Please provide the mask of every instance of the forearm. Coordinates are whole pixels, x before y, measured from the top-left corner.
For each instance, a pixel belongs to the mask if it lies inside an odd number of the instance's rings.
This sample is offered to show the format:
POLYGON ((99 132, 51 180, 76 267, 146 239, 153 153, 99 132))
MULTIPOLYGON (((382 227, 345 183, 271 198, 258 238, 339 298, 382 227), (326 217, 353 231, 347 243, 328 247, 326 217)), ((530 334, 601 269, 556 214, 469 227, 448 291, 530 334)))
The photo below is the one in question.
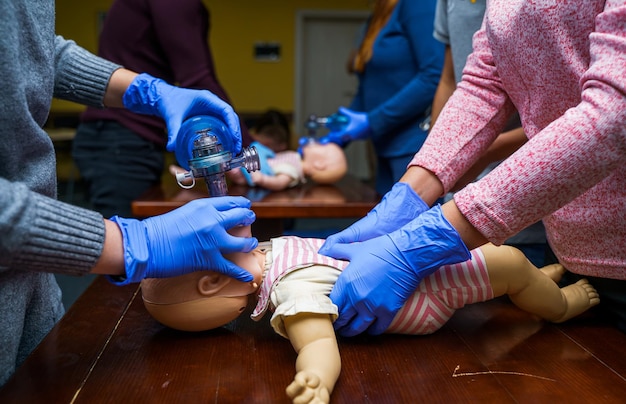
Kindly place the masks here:
POLYGON ((111 75, 104 97, 104 106, 112 108, 123 108, 124 106, 122 98, 126 90, 137 75, 138 74, 127 69, 119 68, 111 75))
POLYGON ((446 46, 444 64, 441 76, 433 101, 431 115, 431 127, 434 125, 442 109, 456 88, 456 81, 455 81, 453 64, 450 46, 446 46))
POLYGON ((520 127, 500 134, 486 152, 483 158, 488 160, 488 163, 503 160, 512 154, 524 144, 525 144, 528 139, 525 134, 524 129, 520 127))
POLYGON ((0 259, 0 265, 23 270, 49 272, 80 275, 90 272, 102 255, 105 236, 105 226, 102 217, 99 213, 78 207, 45 196, 30 190, 24 183, 12 183, 0 178, 0 212, 1 224, 8 230, 3 233, 5 252, 0 259))
POLYGON ((457 182, 451 190, 454 193, 476 179, 478 175, 492 163, 504 160, 512 154, 524 144, 528 140, 522 128, 520 127, 499 135, 494 142, 485 153, 457 182))
POLYGON ((263 174, 258 171, 251 173, 253 181, 257 186, 273 191, 278 191, 283 190, 288 188, 290 183, 293 181, 293 178, 287 175, 283 174, 279 174, 272 176, 263 174))
POLYGON ((104 93, 112 75, 115 71, 121 68, 121 66, 99 57, 76 45, 74 41, 66 40, 57 35, 55 42, 55 55, 56 65, 54 85, 54 97, 102 109, 104 93))

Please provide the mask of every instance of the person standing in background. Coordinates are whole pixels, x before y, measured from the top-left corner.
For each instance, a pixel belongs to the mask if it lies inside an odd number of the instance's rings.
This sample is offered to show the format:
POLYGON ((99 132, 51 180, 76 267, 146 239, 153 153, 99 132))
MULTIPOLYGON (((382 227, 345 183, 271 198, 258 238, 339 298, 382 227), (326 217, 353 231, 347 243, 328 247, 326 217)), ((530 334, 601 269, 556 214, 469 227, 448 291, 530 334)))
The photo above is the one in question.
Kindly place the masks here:
MULTIPOLYGON (((116 0, 108 10, 99 41, 99 56, 138 72, 144 72, 182 87, 209 90, 231 105, 229 97, 217 78, 209 43, 210 19, 209 12, 201 0, 116 0)), ((154 116, 140 115, 121 109, 101 109, 89 107, 82 115, 73 146, 73 158, 88 188, 89 198, 93 208, 107 217, 114 215, 132 216, 131 202, 152 186, 159 184, 164 168, 164 154, 167 137, 164 122, 154 116)), ((251 141, 247 128, 240 118, 243 145, 247 146, 251 141)))
POLYGON ((180 88, 144 73, 139 74, 90 53, 73 42, 55 34, 55 2, 51 0, 2 0, 0 4, 0 75, 4 80, 0 93, 0 310, 0 385, 1 387, 64 314, 61 292, 53 274, 84 275, 88 273, 107 275, 111 282, 120 285, 139 281, 146 277, 162 277, 175 276, 216 265, 220 272, 247 282, 253 281, 252 275, 226 259, 222 254, 235 251, 250 251, 259 243, 253 238, 232 237, 227 231, 233 227, 250 225, 256 218, 248 200, 242 197, 201 198, 163 215, 140 220, 118 217, 104 220, 101 214, 57 200, 56 160, 52 140, 43 128, 49 115, 53 97, 101 108, 125 108, 136 113, 151 114, 164 120, 168 129, 167 149, 172 150, 185 140, 176 136, 183 121, 194 115, 213 115, 223 120, 231 137, 228 150, 235 155, 241 151, 241 137, 238 118, 231 106, 209 91, 180 88))
MULTIPOLYGON (((461 81, 463 69, 467 58, 472 53, 472 40, 474 33, 480 29, 486 8, 486 0, 438 0, 434 24, 434 37, 445 45, 444 63, 440 81, 433 100, 431 125, 434 125, 443 107, 456 88, 457 83, 461 81)), ((453 186, 453 192, 462 188, 470 182, 482 177, 492 170, 502 160, 511 154, 526 142, 527 138, 521 126, 519 116, 517 112, 509 121, 504 130, 485 153, 463 177, 453 186)), ((515 246, 522 251, 535 266, 542 267, 546 261, 546 256, 551 256, 547 243, 543 224, 540 220, 507 240, 506 244, 515 246)), ((448 200, 453 196, 451 192, 443 199, 448 200)))
POLYGON ((416 151, 422 146, 428 132, 419 126, 427 117, 441 72, 444 52, 443 45, 434 39, 432 35, 436 0, 376 0, 361 43, 350 65, 359 78, 358 90, 349 108, 340 107, 339 112, 350 117, 350 123, 342 130, 332 132, 320 139, 320 143, 333 142, 345 147, 349 141, 370 138, 374 144, 377 158, 376 191, 384 195, 404 173, 407 165, 416 151))

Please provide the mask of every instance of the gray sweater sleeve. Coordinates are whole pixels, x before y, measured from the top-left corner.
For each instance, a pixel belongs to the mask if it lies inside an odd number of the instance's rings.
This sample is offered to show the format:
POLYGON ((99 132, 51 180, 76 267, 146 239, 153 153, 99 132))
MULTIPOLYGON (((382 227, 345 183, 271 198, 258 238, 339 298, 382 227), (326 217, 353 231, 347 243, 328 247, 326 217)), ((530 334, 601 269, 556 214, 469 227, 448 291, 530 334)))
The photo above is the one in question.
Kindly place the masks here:
POLYGON ((98 213, 64 203, 29 190, 23 183, 12 183, 0 178, 0 230, 4 236, 0 238, 0 271, 8 268, 24 270, 78 274, 87 273, 95 264, 100 256, 104 242, 105 232, 103 217, 98 213))
POLYGON ((55 75, 54 96, 63 99, 103 109, 103 99, 111 74, 122 66, 111 62, 97 56, 80 47, 73 41, 57 36, 55 43, 55 75))

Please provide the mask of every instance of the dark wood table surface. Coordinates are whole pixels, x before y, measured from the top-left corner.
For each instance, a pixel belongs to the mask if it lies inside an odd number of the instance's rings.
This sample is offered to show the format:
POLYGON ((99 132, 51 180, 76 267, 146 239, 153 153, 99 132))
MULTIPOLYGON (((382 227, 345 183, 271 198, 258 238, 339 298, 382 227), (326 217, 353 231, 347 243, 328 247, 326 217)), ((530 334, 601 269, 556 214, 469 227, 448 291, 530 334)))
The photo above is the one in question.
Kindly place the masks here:
MULTIPOLYGON (((373 188, 364 184, 354 177, 348 175, 334 185, 321 185, 311 182, 282 191, 272 192, 259 188, 235 185, 230 185, 228 189, 230 195, 244 196, 252 201, 252 207, 258 218, 265 219, 290 218, 337 218, 360 217, 365 215, 373 208, 380 198, 373 188)), ((208 196, 208 192, 203 180, 199 181, 192 189, 184 189, 178 186, 172 177, 166 177, 161 186, 153 188, 132 203, 133 214, 138 217, 147 217, 165 213, 180 206, 191 200, 208 196)))
MULTIPOLYGON (((138 285, 115 287, 100 276, 94 282, 0 391, 0 403, 289 403, 283 390, 293 377, 295 354, 288 341, 273 333, 266 317, 259 323, 253 322, 246 313, 226 327, 208 332, 186 333, 165 328, 150 317, 143 306, 138 285)), ((626 401, 626 335, 604 323, 591 312, 562 325, 549 324, 516 308, 506 299, 471 305, 458 311, 443 329, 430 336, 385 335, 374 337, 339 338, 343 366, 341 375, 332 397, 331 403, 497 402, 502 403, 617 403, 626 401)))
MULTIPOLYGON (((252 203, 251 207, 257 218, 252 226, 252 233, 260 240, 265 240, 282 235, 284 231, 284 219, 313 218, 354 218, 355 220, 364 216, 379 202, 380 197, 373 188, 348 175, 334 185, 321 185, 310 182, 283 191, 273 192, 259 188, 235 185, 230 185, 228 189, 230 195, 247 197, 252 203)), ((140 218, 163 214, 181 206, 185 203, 195 199, 209 197, 206 185, 201 179, 192 189, 184 189, 177 185, 173 177, 166 176, 162 184, 149 190, 140 197, 132 202, 133 215, 140 218)))

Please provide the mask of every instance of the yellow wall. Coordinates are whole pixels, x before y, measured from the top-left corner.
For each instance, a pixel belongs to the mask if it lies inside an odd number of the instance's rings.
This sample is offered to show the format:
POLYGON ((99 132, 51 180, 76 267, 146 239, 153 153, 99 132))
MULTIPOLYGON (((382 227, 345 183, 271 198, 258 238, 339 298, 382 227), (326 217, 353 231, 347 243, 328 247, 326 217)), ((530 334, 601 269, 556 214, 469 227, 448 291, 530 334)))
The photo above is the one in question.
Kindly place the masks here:
MULTIPOLYGON (((295 29, 297 10, 311 9, 367 10, 370 0, 203 0, 211 10, 211 21, 212 25, 210 41, 215 60, 218 77, 230 96, 236 109, 245 112, 257 112, 273 107, 292 112, 294 107, 295 29), (254 60, 253 47, 256 42, 279 42, 281 46, 281 59, 276 62, 262 62, 254 60)), ((106 11, 113 0, 57 0, 57 32, 93 52, 97 50, 98 13, 106 11)), ((72 103, 54 100, 53 111, 79 111, 83 108, 72 103)))

